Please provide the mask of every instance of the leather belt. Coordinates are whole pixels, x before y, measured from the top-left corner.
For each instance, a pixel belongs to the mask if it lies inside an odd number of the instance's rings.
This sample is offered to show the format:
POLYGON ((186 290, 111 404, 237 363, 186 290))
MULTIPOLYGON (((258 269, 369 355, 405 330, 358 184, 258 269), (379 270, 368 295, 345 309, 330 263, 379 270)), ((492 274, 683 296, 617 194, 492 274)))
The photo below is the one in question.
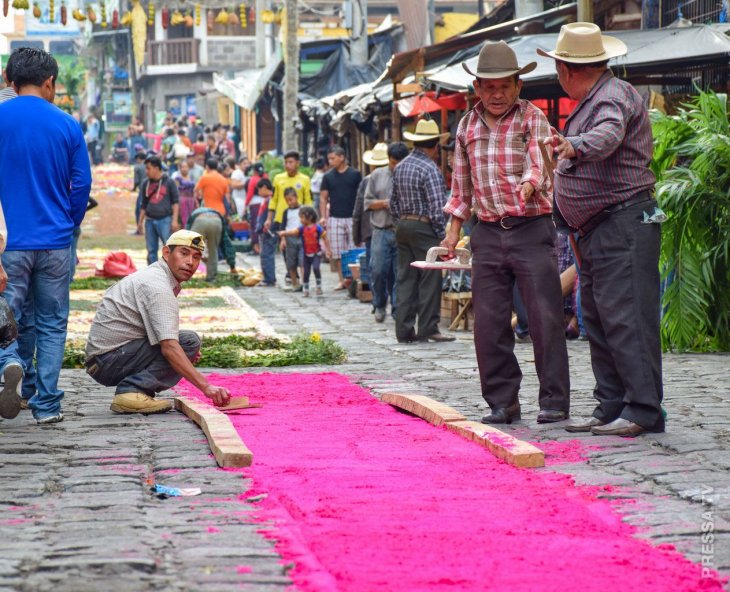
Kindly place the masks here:
POLYGON ((593 230, 612 214, 635 205, 653 200, 652 194, 648 191, 644 191, 627 200, 610 206, 602 210, 587 221, 582 227, 577 230, 581 238, 593 230))
POLYGON ((425 223, 431 223, 430 217, 411 214, 404 214, 400 216, 400 219, 405 220, 410 220, 417 221, 425 223))
POLYGON ((480 219, 478 223, 491 225, 500 227, 505 230, 509 230, 526 223, 551 216, 551 214, 541 214, 543 215, 529 216, 507 216, 495 221, 485 221, 480 219))

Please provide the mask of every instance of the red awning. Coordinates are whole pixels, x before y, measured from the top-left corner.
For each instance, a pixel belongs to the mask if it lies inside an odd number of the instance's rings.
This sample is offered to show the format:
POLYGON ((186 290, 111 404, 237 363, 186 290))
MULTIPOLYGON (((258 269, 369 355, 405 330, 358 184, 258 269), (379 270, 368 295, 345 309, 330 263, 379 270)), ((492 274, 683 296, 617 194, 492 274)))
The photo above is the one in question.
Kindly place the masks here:
POLYGON ((397 101, 397 105, 402 117, 408 118, 415 117, 428 113, 438 112, 443 109, 450 110, 462 110, 466 108, 466 100, 464 94, 458 93, 437 96, 435 92, 431 91, 404 98, 397 101))

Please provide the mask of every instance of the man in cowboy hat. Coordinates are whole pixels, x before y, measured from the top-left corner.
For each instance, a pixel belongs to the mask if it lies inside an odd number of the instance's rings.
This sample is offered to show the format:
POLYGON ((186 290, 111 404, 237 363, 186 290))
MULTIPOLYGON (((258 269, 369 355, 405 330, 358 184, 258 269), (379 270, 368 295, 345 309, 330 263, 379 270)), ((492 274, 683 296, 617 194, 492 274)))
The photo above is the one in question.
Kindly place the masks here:
POLYGON ((462 225, 475 212, 478 222, 471 234, 473 308, 475 317, 474 338, 483 396, 492 411, 481 420, 485 423, 508 423, 522 416, 518 396, 522 375, 514 351, 514 334, 511 327, 513 289, 516 282, 527 309, 538 377, 540 382, 538 423, 562 421, 569 415, 569 382, 568 359, 564 333, 562 297, 555 247, 556 231, 551 217, 552 199, 545 175, 538 141, 551 131, 544 114, 532 104, 519 98, 522 83, 519 76, 535 69, 535 62, 520 68, 514 51, 504 42, 486 42, 480 52, 475 73, 464 64, 465 70, 475 77, 474 90, 480 102, 462 118, 457 131, 452 182, 452 196, 444 211, 452 216, 449 232, 442 245, 454 251, 462 225))
POLYGON ((390 203, 393 187, 393 171, 396 165, 408 155, 409 151, 403 142, 395 142, 388 145, 378 143, 372 151, 363 155, 363 159, 366 163, 381 167, 372 172, 365 192, 364 201, 365 211, 370 212, 372 229, 370 271, 370 282, 372 290, 375 321, 381 323, 385 320, 387 303, 390 297, 391 313, 395 318, 396 305, 395 284, 397 272, 397 249, 395 237, 395 223, 390 211, 390 203))
POLYGON ((395 318, 397 341, 404 343, 432 341, 436 342, 453 341, 453 337, 439 333, 441 284, 441 274, 433 270, 421 270, 411 267, 412 262, 425 259, 428 249, 439 245, 445 234, 445 218, 443 210, 446 200, 445 182, 435 160, 438 154, 440 139, 449 133, 440 133, 437 123, 431 120, 420 120, 416 126, 415 133, 405 132, 404 137, 414 143, 414 149, 394 170, 392 195, 390 202, 390 211, 397 223, 395 234, 398 252, 398 268, 396 290, 397 309, 395 318))
POLYGON ((565 429, 604 435, 634 436, 646 431, 663 432, 664 426, 661 404, 663 395, 659 322, 659 274, 660 226, 642 222, 654 213, 656 205, 653 196, 655 178, 649 167, 653 148, 652 135, 647 109, 642 98, 630 84, 616 78, 607 66, 608 59, 626 54, 627 47, 618 39, 603 35, 596 25, 589 23, 573 23, 562 27, 555 51, 538 50, 539 54, 554 59, 561 87, 578 104, 566 121, 563 134, 551 133, 549 141, 557 152, 558 164, 555 175, 555 200, 564 221, 579 234, 582 311, 591 349, 592 364, 596 380, 593 396, 599 401, 589 421, 565 429))
POLYGON ((179 230, 170 236, 162 250, 163 258, 148 267, 121 280, 105 293, 92 324, 86 349, 86 372, 97 382, 105 386, 117 386, 110 409, 116 413, 160 413, 171 409, 170 401, 155 399, 156 393, 173 387, 183 376, 217 405, 225 405, 230 400, 226 388, 213 386, 192 364, 199 356, 201 339, 194 331, 179 330, 179 309, 177 299, 181 283, 190 279, 199 265, 205 245, 204 238, 198 233, 188 230, 179 230))

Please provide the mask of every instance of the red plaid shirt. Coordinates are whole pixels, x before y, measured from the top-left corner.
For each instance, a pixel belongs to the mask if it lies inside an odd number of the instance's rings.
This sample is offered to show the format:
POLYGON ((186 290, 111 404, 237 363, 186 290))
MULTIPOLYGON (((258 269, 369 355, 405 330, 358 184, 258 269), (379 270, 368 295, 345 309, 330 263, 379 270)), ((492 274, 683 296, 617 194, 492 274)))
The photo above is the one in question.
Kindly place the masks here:
POLYGON ((550 137, 550 126, 543 112, 527 100, 518 99, 513 107, 498 120, 494 130, 490 130, 483 117, 484 107, 480 102, 462 118, 457 130, 452 181, 452 195, 443 211, 464 221, 470 217, 472 208, 480 220, 491 222, 509 216, 534 216, 552 213, 552 190, 543 169, 543 163, 538 144, 539 139, 550 137), (533 184, 535 192, 527 202, 523 200, 516 186, 526 182, 533 184))

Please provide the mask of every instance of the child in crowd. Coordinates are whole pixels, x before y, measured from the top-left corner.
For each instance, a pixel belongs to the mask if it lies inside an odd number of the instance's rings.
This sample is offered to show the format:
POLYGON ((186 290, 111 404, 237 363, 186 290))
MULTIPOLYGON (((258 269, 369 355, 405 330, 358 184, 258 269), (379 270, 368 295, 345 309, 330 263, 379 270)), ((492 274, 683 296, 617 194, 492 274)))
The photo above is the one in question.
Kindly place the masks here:
MULTIPOLYGON (((146 168, 144 162, 147 156, 145 152, 137 152, 135 156, 135 163, 133 168, 134 174, 134 182, 133 191, 139 191, 139 188, 146 179, 146 168)), ((141 194, 139 194, 135 206, 135 224, 138 226, 142 200, 141 194)), ((134 235, 139 235, 142 233, 135 227, 134 235)))
POLYGON ((285 255, 285 259, 287 271, 291 279, 291 287, 286 289, 297 292, 302 291, 302 287, 299 283, 298 270, 300 263, 301 242, 298 237, 298 233, 290 233, 289 231, 298 230, 300 222, 299 218, 300 206, 297 193, 295 188, 291 187, 284 190, 284 198, 287 205, 287 209, 284 213, 281 226, 282 230, 279 234, 281 238, 280 248, 285 255))
POLYGON ((317 224, 318 215, 315 209, 310 206, 304 206, 299 209, 299 218, 301 225, 294 229, 281 232, 280 237, 298 237, 304 254, 303 291, 303 297, 310 297, 309 285, 311 272, 313 269, 316 281, 316 295, 322 295, 321 274, 320 268, 321 254, 320 240, 324 241, 325 251, 328 257, 330 252, 329 243, 325 232, 321 225, 317 224))
POLYGON ((276 285, 275 265, 277 237, 272 230, 264 230, 264 225, 268 216, 268 209, 271 198, 273 194, 273 186, 270 180, 265 178, 258 181, 255 191, 263 200, 259 209, 259 215, 257 220, 253 221, 260 236, 261 244, 261 266, 264 277, 263 282, 259 285, 268 287, 276 285))

